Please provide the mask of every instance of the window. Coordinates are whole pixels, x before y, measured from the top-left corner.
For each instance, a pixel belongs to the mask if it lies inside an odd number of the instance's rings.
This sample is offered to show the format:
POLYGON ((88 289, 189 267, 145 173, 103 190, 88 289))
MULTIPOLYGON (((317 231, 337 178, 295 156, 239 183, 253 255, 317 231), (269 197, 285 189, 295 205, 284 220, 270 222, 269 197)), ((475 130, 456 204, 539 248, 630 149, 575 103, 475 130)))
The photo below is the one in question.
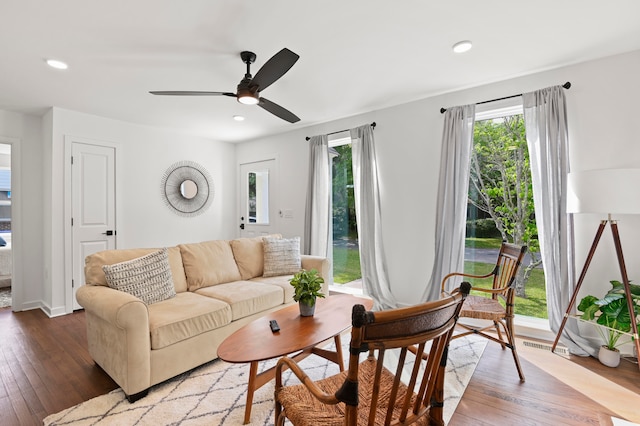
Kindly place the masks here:
POLYGON ((522 105, 477 113, 474 129, 474 145, 471 158, 465 253, 465 272, 478 275, 489 273, 494 265, 502 239, 517 244, 526 244, 529 249, 516 284, 517 299, 515 309, 516 314, 539 318, 547 318, 545 280, 540 256, 534 207, 531 173, 522 109, 522 105))
POLYGON ((359 281, 361 277, 360 260, 356 219, 352 162, 351 139, 347 137, 330 141, 330 154, 332 158, 332 191, 333 227, 333 267, 334 283, 351 288, 361 288, 359 281))
POLYGON ((252 171, 248 173, 248 204, 247 202, 248 210, 247 215, 249 223, 256 224, 269 224, 269 170, 263 171, 252 171))

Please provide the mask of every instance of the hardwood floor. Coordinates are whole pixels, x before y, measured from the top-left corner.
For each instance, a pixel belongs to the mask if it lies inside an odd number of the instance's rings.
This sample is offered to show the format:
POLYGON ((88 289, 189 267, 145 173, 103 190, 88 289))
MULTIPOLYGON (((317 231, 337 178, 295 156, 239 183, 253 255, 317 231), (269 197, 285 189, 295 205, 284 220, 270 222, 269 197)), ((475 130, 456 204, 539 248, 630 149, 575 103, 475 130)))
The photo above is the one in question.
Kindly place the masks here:
POLYGON ((12 313, 10 308, 2 308, 0 312, 0 375, 0 425, 42 425, 42 421, 46 416, 117 388, 116 384, 92 361, 86 347, 86 335, 84 319, 84 312, 49 319, 41 310, 12 313))
MULTIPOLYGON (((449 425, 611 425, 610 417, 614 416, 640 423, 640 372, 637 366, 625 361, 616 369, 604 367, 594 358, 564 357, 541 349, 518 346, 527 382, 520 383, 510 353, 490 342, 449 425)), ((46 416, 117 388, 116 384, 92 361, 86 348, 86 337, 83 311, 51 319, 39 310, 15 313, 6 308, 0 310, 0 425, 41 425, 46 416)))
POLYGON ((640 372, 637 365, 623 360, 618 368, 607 368, 594 358, 553 354, 548 350, 526 347, 520 340, 518 348, 526 382, 519 381, 510 351, 501 349, 499 345, 489 342, 458 407, 451 420, 452 425, 612 425, 610 416, 640 422, 640 412, 637 408, 640 401, 640 372))

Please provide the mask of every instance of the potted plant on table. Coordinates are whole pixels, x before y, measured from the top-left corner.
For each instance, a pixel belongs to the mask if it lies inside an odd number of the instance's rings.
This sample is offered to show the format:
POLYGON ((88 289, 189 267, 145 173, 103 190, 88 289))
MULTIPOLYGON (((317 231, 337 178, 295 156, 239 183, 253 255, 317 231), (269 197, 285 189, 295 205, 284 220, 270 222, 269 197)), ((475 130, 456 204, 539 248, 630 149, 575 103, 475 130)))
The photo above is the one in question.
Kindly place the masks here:
POLYGON ((292 279, 289 280, 290 284, 294 287, 295 291, 293 299, 299 303, 300 313, 301 316, 313 316, 315 310, 316 298, 319 297, 324 298, 325 296, 321 291, 324 280, 318 273, 318 271, 314 269, 308 271, 304 269, 294 275, 292 279))
MULTIPOLYGON (((577 309, 583 313, 581 318, 587 320, 594 320, 605 329, 598 327, 597 329, 602 338, 604 344, 600 348, 598 359, 605 365, 612 367, 618 367, 620 360, 620 353, 617 347, 627 342, 620 342, 620 337, 631 330, 631 318, 627 303, 624 286, 620 281, 611 280, 612 289, 601 299, 591 295, 585 296, 580 302, 577 309)), ((640 286, 631 284, 631 295, 636 318, 640 315, 640 286)))

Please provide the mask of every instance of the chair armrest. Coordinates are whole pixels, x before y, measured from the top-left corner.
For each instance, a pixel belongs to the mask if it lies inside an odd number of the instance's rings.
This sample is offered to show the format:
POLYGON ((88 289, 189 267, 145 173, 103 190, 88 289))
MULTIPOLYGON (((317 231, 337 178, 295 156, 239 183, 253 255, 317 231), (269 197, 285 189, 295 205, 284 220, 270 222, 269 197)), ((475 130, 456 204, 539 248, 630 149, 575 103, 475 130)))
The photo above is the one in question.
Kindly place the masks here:
MULTIPOLYGON (((450 294, 445 290, 446 284, 446 282, 451 278, 456 276, 472 278, 482 279, 490 277, 494 275, 494 271, 484 275, 478 275, 468 274, 460 272, 455 272, 447 274, 443 279, 441 283, 441 292, 446 294, 450 294)), ((472 288, 473 291, 476 288, 472 288)))
POLYGON ((276 397, 279 390, 283 387, 282 380, 282 372, 288 368, 294 373, 301 382, 312 394, 315 397, 324 404, 336 404, 340 402, 334 394, 328 394, 318 387, 315 383, 298 365, 295 360, 285 356, 280 359, 276 365, 276 370, 275 374, 276 378, 276 383, 275 387, 276 397))
POLYGON ((478 291, 491 294, 501 294, 511 288, 512 287, 505 286, 507 287, 503 287, 495 289, 485 288, 475 287, 471 287, 472 292, 473 291, 478 291))

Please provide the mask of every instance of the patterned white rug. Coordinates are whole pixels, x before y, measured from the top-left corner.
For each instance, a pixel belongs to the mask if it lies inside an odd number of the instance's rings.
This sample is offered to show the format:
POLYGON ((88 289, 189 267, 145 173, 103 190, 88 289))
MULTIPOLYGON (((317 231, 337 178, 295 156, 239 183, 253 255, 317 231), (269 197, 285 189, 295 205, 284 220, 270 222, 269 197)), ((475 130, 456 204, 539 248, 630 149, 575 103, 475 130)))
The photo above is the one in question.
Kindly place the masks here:
POLYGON ((0 288, 0 308, 10 307, 12 302, 11 293, 11 287, 3 287, 5 288, 0 288))
MULTIPOLYGON (((149 395, 132 404, 127 402, 121 388, 47 417, 44 421, 44 426, 125 425, 241 425, 243 421, 249 368, 248 364, 232 364, 217 360, 151 388, 149 395)), ((486 340, 475 335, 451 341, 445 379, 444 419, 447 423, 453 414, 486 345, 486 340)), ((250 425, 274 425, 273 381, 255 392, 250 425)), ((306 373, 315 380, 337 373, 337 365, 315 356, 311 356, 300 362, 306 373)), ((275 360, 260 363, 260 371, 275 365, 275 360)), ((285 383, 294 383, 298 380, 288 371, 285 377, 285 383)), ((348 344, 349 339, 346 335, 342 344, 348 344)))

